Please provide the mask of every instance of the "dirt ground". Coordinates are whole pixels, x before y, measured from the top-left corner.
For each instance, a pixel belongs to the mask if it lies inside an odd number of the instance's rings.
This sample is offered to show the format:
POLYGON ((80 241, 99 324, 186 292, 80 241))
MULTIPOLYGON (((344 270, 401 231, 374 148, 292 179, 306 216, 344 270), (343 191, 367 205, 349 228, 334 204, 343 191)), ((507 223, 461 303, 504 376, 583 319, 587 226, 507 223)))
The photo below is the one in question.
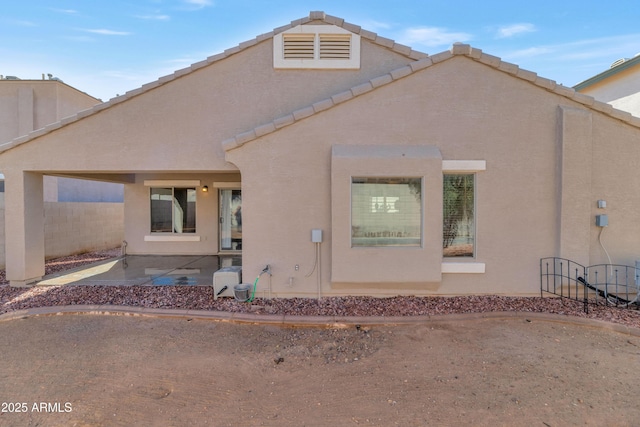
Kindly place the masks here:
POLYGON ((432 321, 417 325, 331 329, 315 328, 288 328, 198 320, 89 315, 68 315, 29 318, 0 322, 0 397, 2 426, 100 426, 104 425, 229 426, 465 426, 556 426, 579 425, 636 426, 640 424, 640 337, 584 326, 524 318, 432 321))

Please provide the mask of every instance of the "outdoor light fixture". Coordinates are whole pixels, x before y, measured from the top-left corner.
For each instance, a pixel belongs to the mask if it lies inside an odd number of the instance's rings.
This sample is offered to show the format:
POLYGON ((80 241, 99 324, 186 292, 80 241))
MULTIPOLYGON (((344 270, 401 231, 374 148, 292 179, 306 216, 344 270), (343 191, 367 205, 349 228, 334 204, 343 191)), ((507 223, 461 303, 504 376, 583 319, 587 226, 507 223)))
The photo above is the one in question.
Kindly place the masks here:
POLYGON ((204 192, 208 192, 208 185, 207 187, 206 185, 202 187, 202 191, 204 192))

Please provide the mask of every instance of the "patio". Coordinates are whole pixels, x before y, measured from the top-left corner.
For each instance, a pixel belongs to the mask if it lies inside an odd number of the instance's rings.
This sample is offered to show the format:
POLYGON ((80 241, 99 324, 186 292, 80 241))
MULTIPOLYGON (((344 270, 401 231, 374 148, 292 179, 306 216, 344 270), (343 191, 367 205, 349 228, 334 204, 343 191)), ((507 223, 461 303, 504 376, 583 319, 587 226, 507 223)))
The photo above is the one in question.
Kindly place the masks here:
POLYGON ((224 267, 241 265, 241 256, 217 256, 211 255, 189 256, 159 255, 128 255, 126 256, 102 261, 76 268, 45 276, 36 285, 107 285, 120 286, 124 285, 135 286, 145 285, 158 286, 185 285, 190 286, 211 286, 214 272, 224 267))

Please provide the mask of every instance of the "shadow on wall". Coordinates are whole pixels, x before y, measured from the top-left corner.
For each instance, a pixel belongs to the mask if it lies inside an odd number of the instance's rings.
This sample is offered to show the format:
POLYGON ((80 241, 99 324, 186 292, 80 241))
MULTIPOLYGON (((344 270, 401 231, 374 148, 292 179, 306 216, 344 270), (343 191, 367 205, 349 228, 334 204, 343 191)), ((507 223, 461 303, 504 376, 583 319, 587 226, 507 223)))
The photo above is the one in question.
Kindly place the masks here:
MULTIPOLYGON (((124 203, 73 202, 69 203, 45 202, 45 259, 92 251, 105 250, 120 246, 124 236, 124 203)), ((0 268, 5 268, 6 243, 4 222, 5 216, 5 204, 4 193, 0 192, 0 268)))

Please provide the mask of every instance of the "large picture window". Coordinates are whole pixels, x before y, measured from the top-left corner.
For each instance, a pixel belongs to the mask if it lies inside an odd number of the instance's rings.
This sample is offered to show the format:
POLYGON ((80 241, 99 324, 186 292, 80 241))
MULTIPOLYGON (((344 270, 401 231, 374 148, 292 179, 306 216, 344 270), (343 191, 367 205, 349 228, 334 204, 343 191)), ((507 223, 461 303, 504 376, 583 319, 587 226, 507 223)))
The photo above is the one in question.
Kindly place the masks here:
POLYGON ((475 174, 444 174, 443 179, 443 257, 473 257, 475 252, 475 174))
POLYGON ((196 233, 196 192, 195 188, 151 188, 150 194, 151 208, 151 233, 196 233))
POLYGON ((353 177, 351 188, 351 202, 352 246, 356 247, 369 246, 420 246, 422 242, 422 178, 387 178, 353 177))

